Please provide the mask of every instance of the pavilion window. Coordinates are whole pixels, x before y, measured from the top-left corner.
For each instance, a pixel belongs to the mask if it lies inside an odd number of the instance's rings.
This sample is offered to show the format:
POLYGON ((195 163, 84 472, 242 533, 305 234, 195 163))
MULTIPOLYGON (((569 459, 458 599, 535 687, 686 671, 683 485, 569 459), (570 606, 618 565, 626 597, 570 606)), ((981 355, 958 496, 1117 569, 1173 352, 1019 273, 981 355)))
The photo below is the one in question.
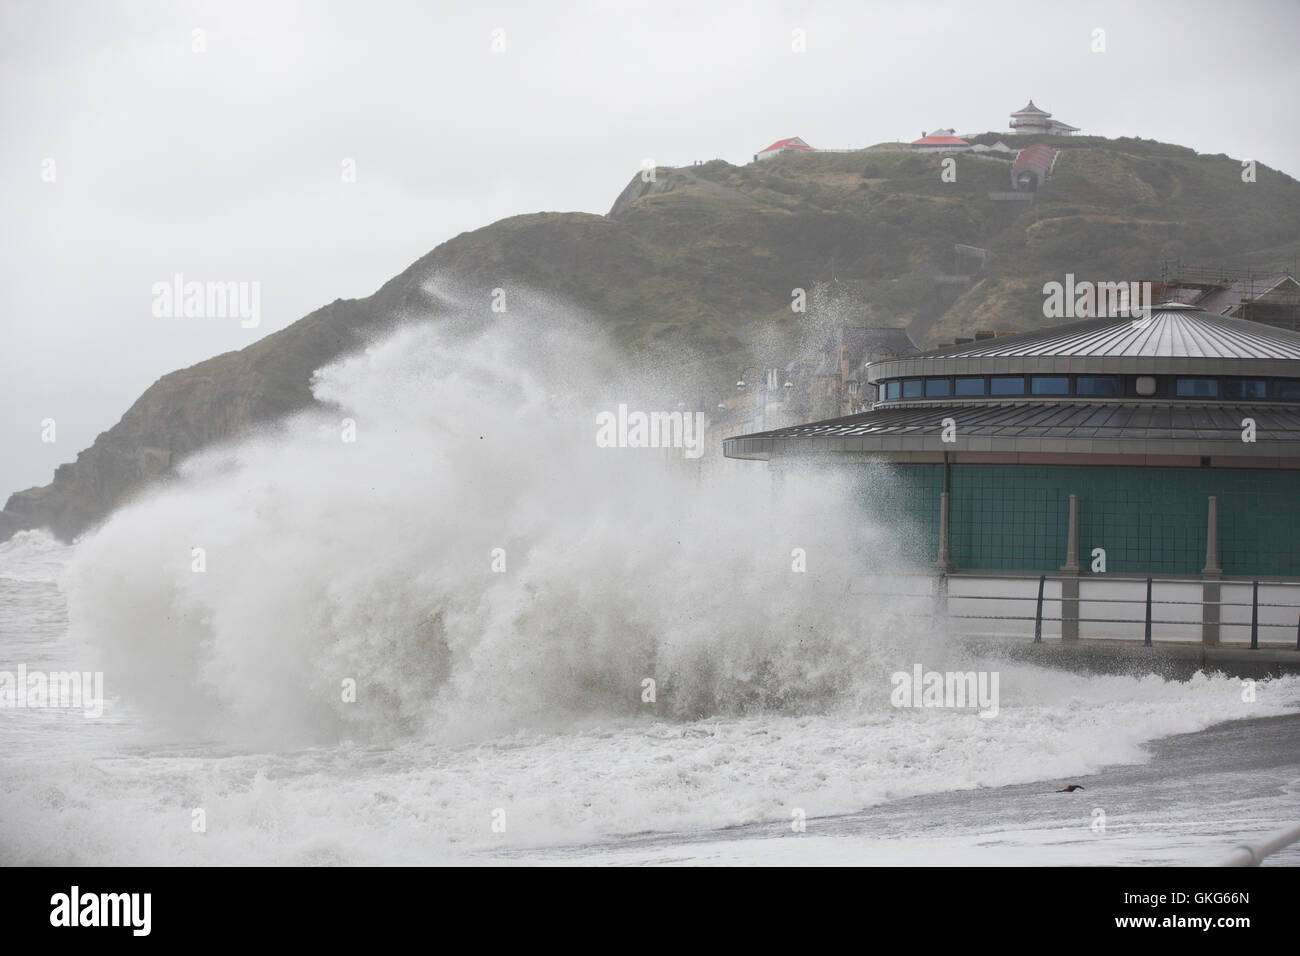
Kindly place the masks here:
POLYGON ((1096 397, 1116 397, 1121 394, 1119 379, 1115 376, 1079 376, 1076 380, 1076 395, 1096 397))
POLYGON ((1024 376, 992 376, 990 380, 990 394, 996 396, 1023 395, 1025 391, 1024 376))
POLYGON ((1067 376, 1032 376, 1030 380, 1031 384, 1031 394, 1040 395, 1052 396, 1069 394, 1069 380, 1067 376))
POLYGON ((1177 378, 1176 383, 1176 396, 1187 398, 1214 398, 1219 396, 1218 380, 1213 378, 1177 378))
POLYGON ((1254 400, 1267 398, 1267 382, 1262 379, 1229 378, 1225 383, 1225 397, 1236 399, 1254 400))

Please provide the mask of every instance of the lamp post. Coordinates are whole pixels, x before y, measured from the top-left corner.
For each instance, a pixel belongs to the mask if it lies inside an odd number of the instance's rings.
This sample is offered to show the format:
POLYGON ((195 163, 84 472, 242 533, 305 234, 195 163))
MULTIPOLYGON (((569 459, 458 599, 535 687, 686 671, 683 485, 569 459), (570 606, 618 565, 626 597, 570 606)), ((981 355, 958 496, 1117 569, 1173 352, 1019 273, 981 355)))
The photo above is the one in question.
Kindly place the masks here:
MULTIPOLYGON (((770 390, 769 383, 777 380, 778 369, 772 368, 760 368, 756 366, 747 366, 740 371, 740 377, 736 384, 738 390, 743 391, 748 387, 743 376, 750 371, 759 371, 763 373, 762 377, 756 384, 755 391, 759 412, 759 431, 766 431, 766 417, 767 395, 770 390)), ((787 380, 782 387, 787 396, 793 388, 793 384, 787 380)))

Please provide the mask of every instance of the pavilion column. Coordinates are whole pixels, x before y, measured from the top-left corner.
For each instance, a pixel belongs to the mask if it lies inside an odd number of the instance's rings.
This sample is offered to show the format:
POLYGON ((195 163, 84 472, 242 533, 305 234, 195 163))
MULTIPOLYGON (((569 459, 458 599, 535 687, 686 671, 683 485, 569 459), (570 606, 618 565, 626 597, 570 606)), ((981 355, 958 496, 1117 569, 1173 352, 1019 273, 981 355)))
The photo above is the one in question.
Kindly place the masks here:
POLYGON ((1208 503, 1206 556, 1205 565, 1202 570, 1202 597, 1203 603, 1202 638, 1203 644, 1216 645, 1220 643, 1220 610, 1222 570, 1219 563, 1217 533, 1217 496, 1209 496, 1208 503))
POLYGON ((941 494, 939 525, 939 539, 938 558, 933 567, 943 574, 956 569, 950 558, 950 544, 949 521, 950 497, 949 491, 945 490, 941 494))
POLYGON ((1078 496, 1071 493, 1068 497, 1068 523, 1067 552, 1065 564, 1061 566, 1061 618, 1062 640, 1073 642, 1079 640, 1079 578, 1081 571, 1078 558, 1078 496))

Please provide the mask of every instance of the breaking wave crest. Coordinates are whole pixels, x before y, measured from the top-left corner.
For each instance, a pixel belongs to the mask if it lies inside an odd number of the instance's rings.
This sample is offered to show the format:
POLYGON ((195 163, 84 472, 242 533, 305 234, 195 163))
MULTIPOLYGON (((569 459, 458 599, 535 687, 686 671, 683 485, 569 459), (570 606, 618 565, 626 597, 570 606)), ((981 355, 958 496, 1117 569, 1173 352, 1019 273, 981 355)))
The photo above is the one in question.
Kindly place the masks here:
MULTIPOLYGON (((623 403, 647 409, 652 384, 639 384, 619 366, 596 325, 539 303, 491 322, 467 318, 411 323, 362 352, 318 371, 313 390, 324 406, 188 460, 175 481, 122 508, 79 544, 68 586, 74 636, 100 651, 107 680, 123 699, 174 732, 275 745, 430 734, 472 737, 524 729, 557 729, 590 718, 651 713, 669 719, 771 710, 787 712, 888 705, 884 674, 918 657, 910 645, 925 628, 907 608, 845 593, 850 580, 872 573, 874 561, 896 568, 889 541, 854 512, 856 490, 847 476, 820 473, 776 483, 760 463, 718 462, 713 448, 699 461, 686 460, 680 450, 599 448, 595 440, 597 414, 623 403), (807 572, 792 570, 802 548, 807 572)), ((637 372, 642 383, 665 380, 671 373, 656 367, 637 372)))

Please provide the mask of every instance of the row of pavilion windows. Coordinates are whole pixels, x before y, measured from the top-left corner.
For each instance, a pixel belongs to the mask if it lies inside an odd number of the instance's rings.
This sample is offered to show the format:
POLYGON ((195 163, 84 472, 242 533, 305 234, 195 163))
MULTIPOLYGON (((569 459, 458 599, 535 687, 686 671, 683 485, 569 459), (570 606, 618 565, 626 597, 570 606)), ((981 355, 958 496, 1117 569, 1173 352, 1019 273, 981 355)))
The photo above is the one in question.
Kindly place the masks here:
POLYGON ((880 383, 878 389, 879 401, 944 398, 1015 397, 1088 397, 1092 398, 1167 397, 1198 399, 1223 399, 1235 401, 1300 401, 1300 379, 1275 379, 1242 377, 1176 376, 1067 375, 1063 374, 1023 375, 954 376, 895 379, 880 383))

